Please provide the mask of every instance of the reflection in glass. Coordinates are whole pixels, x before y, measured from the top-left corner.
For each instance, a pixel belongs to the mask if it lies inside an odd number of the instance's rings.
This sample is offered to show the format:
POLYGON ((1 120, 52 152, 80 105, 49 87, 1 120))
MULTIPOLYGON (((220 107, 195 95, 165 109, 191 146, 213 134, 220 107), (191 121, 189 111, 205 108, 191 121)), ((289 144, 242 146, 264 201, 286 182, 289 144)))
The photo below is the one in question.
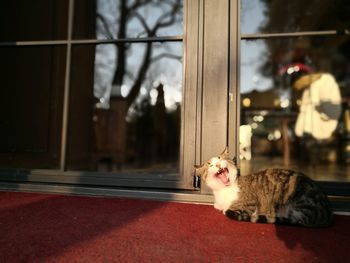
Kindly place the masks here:
POLYGON ((312 0, 308 1, 298 0, 289 1, 281 0, 274 0, 270 1, 264 0, 241 0, 241 31, 243 34, 262 33, 281 33, 307 31, 334 30, 342 30, 349 29, 350 23, 350 2, 342 0, 335 1, 333 0, 312 0))
POLYGON ((241 41, 241 126, 240 133, 242 168, 242 173, 273 166, 280 166, 289 167, 303 171, 316 179, 323 180, 350 180, 350 174, 347 166, 350 162, 350 77, 350 39, 346 37, 326 38, 311 38, 272 39, 249 41, 245 40, 241 41))
POLYGON ((94 46, 86 45, 73 47, 71 87, 70 119, 68 145, 68 169, 132 172, 173 173, 178 172, 180 129, 180 108, 182 97, 182 43, 161 43, 111 45, 107 44, 94 46), (117 56, 124 52, 126 56, 117 56))
POLYGON ((62 103, 62 96, 64 84, 64 72, 66 48, 62 46, 44 46, 39 47, 4 47, 0 48, 0 75, 1 85, 0 108, 0 151, 1 155, 0 162, 3 167, 40 168, 58 168, 59 162, 60 138, 62 103))
POLYGON ((13 0, 9 1, 2 1, 0 11, 0 41, 24 41, 47 40, 65 39, 67 36, 67 28, 68 0, 62 0, 58 1, 52 0, 38 0, 34 1, 20 0, 13 0))
POLYGON ((97 0, 95 6, 86 4, 84 0, 78 0, 76 4, 80 8, 76 8, 74 31, 74 38, 88 38, 107 39, 114 39, 135 38, 146 37, 169 36, 178 36, 182 35, 183 29, 183 0, 147 0, 143 1, 127 0, 97 0), (96 32, 86 31, 86 23, 95 22, 96 26, 88 28, 96 28, 96 32), (79 14, 83 8, 87 11, 83 14, 79 14))

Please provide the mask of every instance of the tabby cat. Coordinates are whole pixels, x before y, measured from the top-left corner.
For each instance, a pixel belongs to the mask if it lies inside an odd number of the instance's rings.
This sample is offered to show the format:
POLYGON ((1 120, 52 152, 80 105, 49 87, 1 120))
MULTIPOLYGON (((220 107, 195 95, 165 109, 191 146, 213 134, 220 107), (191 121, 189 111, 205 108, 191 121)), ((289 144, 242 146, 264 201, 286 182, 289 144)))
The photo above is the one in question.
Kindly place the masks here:
POLYGON ((269 169, 248 175, 243 176, 239 176, 234 162, 229 157, 227 148, 219 156, 211 158, 207 163, 199 166, 195 166, 197 173, 213 192, 215 200, 214 207, 222 212, 230 218, 238 220, 254 222, 262 222, 298 225, 308 227, 324 227, 330 225, 332 218, 332 210, 326 195, 322 192, 312 180, 300 173, 285 169, 269 169))

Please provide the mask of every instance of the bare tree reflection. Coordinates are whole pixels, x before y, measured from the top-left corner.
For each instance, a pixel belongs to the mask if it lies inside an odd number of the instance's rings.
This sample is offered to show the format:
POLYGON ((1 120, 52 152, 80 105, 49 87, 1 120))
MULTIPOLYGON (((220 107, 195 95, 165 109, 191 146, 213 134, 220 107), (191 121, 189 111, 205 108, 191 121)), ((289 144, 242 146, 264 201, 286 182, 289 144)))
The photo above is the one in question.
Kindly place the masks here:
POLYGON ((95 130, 97 146, 96 153, 98 160, 106 158, 111 160, 119 169, 145 167, 156 163, 169 162, 177 162, 178 158, 180 119, 180 107, 175 102, 171 111, 166 106, 162 77, 167 78, 165 72, 176 71, 180 64, 174 67, 170 60, 181 62, 181 49, 179 45, 167 43, 159 44, 148 40, 163 35, 179 35, 177 28, 182 28, 182 0, 97 0, 97 37, 107 39, 122 39, 126 40, 114 44, 97 46, 95 64, 95 81, 94 94, 98 100, 96 104, 96 119, 95 130), (132 44, 128 39, 141 37, 148 39, 142 43, 132 44), (152 97, 151 90, 156 91, 157 95, 152 97))
MULTIPOLYGON (((110 38, 124 39, 128 37, 128 30, 137 24, 137 36, 140 36, 149 38, 158 36, 160 31, 182 21, 182 1, 178 0, 125 0, 113 1, 99 0, 98 3, 102 6, 104 10, 109 10, 113 12, 113 8, 118 7, 118 13, 111 13, 107 14, 97 13, 98 31, 100 31, 96 33, 105 35, 105 37, 110 38), (145 17, 145 12, 151 12, 145 17), (153 6, 158 8, 152 11, 153 6), (110 19, 110 16, 114 17, 114 19, 110 19)), ((182 57, 167 53, 160 54, 152 58, 152 42, 146 42, 143 53, 139 59, 139 68, 137 72, 133 69, 128 69, 127 64, 127 60, 130 55, 131 43, 116 43, 115 67, 111 85, 115 91, 120 93, 121 88, 125 81, 126 76, 133 81, 126 97, 128 109, 137 97, 140 91, 142 84, 146 77, 147 71, 152 63, 164 57, 179 59, 182 57)))

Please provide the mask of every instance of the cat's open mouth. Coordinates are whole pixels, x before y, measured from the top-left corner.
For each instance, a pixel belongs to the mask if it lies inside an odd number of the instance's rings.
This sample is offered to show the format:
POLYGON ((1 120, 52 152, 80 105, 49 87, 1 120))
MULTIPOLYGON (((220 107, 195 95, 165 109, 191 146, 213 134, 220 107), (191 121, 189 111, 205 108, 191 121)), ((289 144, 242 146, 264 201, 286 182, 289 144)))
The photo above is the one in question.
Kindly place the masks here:
POLYGON ((229 172, 227 168, 220 168, 216 174, 215 175, 217 178, 221 180, 223 184, 227 186, 230 182, 229 177, 229 172))

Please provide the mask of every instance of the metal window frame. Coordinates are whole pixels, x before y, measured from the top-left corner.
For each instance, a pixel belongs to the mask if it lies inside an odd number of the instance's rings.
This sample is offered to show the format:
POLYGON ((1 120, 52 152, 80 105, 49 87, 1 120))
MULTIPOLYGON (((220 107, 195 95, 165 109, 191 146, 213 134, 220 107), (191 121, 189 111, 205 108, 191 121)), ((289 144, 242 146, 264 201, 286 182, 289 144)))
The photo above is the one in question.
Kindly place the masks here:
POLYGON ((339 36, 350 35, 350 31, 348 30, 341 31, 335 30, 328 30, 326 31, 304 31, 296 32, 276 33, 265 33, 245 34, 240 34, 240 39, 243 40, 251 40, 262 39, 281 38, 289 38, 294 37, 311 36, 309 37, 316 36, 339 36))
POLYGON ((23 46, 41 46, 70 45, 75 45, 94 44, 98 45, 99 44, 104 44, 127 43, 141 43, 156 42, 160 43, 165 42, 183 42, 183 36, 161 36, 159 37, 137 38, 110 39, 85 39, 81 40, 77 39, 57 40, 48 40, 28 41, 0 42, 0 47, 23 46))
MULTIPOLYGON (((181 135, 180 176, 174 175, 166 179, 164 174, 157 174, 147 175, 147 181, 141 173, 130 178, 130 173, 118 174, 98 172, 66 171, 66 144, 63 148, 60 161, 60 169, 52 169, 48 170, 40 169, 25 170, 21 169, 9 170, 0 169, 0 190, 9 189, 23 191, 43 191, 79 194, 83 193, 104 195, 108 194, 141 198, 152 198, 170 200, 197 202, 203 199, 212 202, 212 195, 206 195, 206 190, 202 188, 199 194, 188 188, 188 183, 192 181, 190 169, 194 163, 200 163, 210 152, 203 149, 203 144, 215 134, 205 137, 202 132, 203 128, 203 86, 208 89, 203 76, 210 68, 205 56, 206 40, 214 41, 212 38, 205 36, 205 12, 204 5, 210 0, 184 0, 184 34, 180 36, 166 36, 147 38, 104 39, 72 39, 74 0, 69 0, 69 18, 67 40, 48 40, 0 42, 0 47, 41 46, 51 46, 60 45, 69 46, 70 51, 66 51, 67 64, 65 69, 69 71, 71 56, 72 45, 127 43, 170 42, 182 42, 184 47, 183 56, 183 105, 181 115, 181 135), (175 188, 192 191, 183 191, 183 195, 192 194, 186 197, 179 197, 179 192, 170 190, 175 188), (149 192, 156 188, 164 189, 160 192, 149 192), (180 177, 183 181, 179 182, 180 177)), ((242 40, 247 40, 290 37, 313 36, 349 35, 349 31, 340 32, 336 31, 277 33, 271 34, 240 34, 240 0, 227 0, 229 9, 227 49, 228 59, 227 72, 228 76, 227 85, 228 100, 227 105, 227 134, 225 140, 232 149, 238 154, 238 130, 240 119, 240 45, 242 40)), ((339 189, 348 189, 349 183, 325 182, 319 182, 320 184, 325 183, 324 187, 328 187, 330 183, 334 189, 334 194, 337 194, 339 189)), ((62 131, 66 137, 69 110, 68 103, 69 98, 65 97, 66 105, 64 109, 65 127, 62 131)), ((65 93, 68 94, 70 89, 69 78, 66 73, 65 80, 65 93)), ((66 143, 66 138, 60 140, 66 143)), ((218 62, 218 58, 213 58, 218 62)))
MULTIPOLYGON (((272 33, 261 33, 259 32, 246 34, 241 32, 240 29, 241 28, 240 23, 241 19, 240 18, 241 5, 240 4, 242 0, 230 0, 236 2, 237 14, 237 22, 238 26, 237 31, 233 32, 233 34, 237 34, 237 50, 238 54, 236 63, 238 68, 237 71, 237 80, 236 84, 238 97, 241 94, 240 89, 240 77, 241 79, 240 70, 240 62, 241 56, 240 47, 242 41, 250 41, 268 39, 298 38, 303 37, 319 37, 350 36, 350 29, 340 30, 331 30, 309 31, 286 32, 272 33)), ((350 193, 345 194, 342 191, 343 188, 349 188, 350 182, 326 181, 318 181, 318 183, 324 187, 327 191, 334 195, 347 195, 350 193)), ((241 107, 240 104, 240 99, 239 99, 236 106, 235 110, 237 114, 237 118, 240 118, 241 107)), ((240 120, 236 122, 240 125, 240 121, 240 120)), ((239 163, 239 157, 238 160, 239 163)))
MULTIPOLYGON (((0 42, 0 47, 46 46, 66 46, 66 59, 64 84, 63 111, 61 136, 59 169, 1 169, 0 176, 3 181, 16 182, 51 183, 94 185, 103 185, 127 187, 168 188, 175 188, 189 190, 195 190, 192 186, 192 178, 190 174, 185 177, 185 170, 187 171, 192 164, 187 163, 184 156, 187 150, 183 149, 185 144, 182 138, 185 132, 183 130, 184 122, 183 118, 184 114, 184 110, 182 108, 181 129, 181 134, 179 168, 179 173, 167 175, 153 173, 145 175, 141 173, 136 175, 126 173, 71 171, 67 169, 67 138, 69 114, 69 96, 71 88, 70 83, 72 48, 75 45, 94 45, 124 43, 151 43, 180 42, 184 44, 183 56, 184 60, 182 67, 185 74, 185 57, 186 32, 188 25, 186 22, 190 16, 186 10, 191 1, 184 1, 184 35, 172 36, 143 37, 137 38, 109 39, 73 39, 74 15, 74 8, 75 0, 69 0, 68 5, 68 12, 67 39, 59 40, 18 41, 0 42)), ((183 73, 183 93, 185 92, 185 86, 188 81, 183 73)), ((193 29, 198 30, 198 25, 195 25, 193 29)), ((195 8, 191 6, 192 11, 195 8)), ((197 155, 193 152, 193 156, 197 155)))

